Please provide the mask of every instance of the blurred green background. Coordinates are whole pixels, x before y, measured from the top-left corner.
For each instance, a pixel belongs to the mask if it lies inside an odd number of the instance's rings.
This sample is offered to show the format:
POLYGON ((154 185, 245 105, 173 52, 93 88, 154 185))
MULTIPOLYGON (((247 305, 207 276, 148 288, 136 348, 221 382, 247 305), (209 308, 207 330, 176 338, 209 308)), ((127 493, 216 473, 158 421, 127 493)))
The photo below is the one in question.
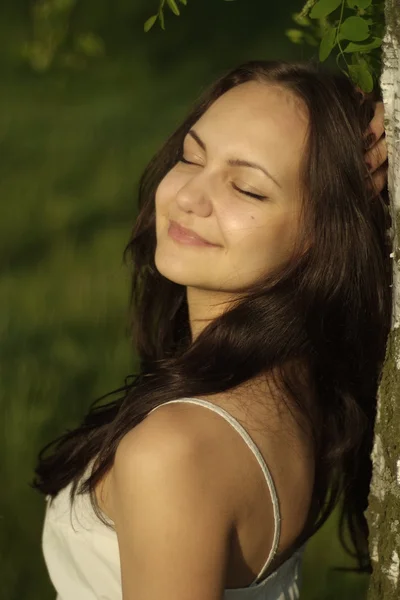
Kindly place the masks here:
MULTIPOLYGON (((29 487, 39 449, 67 429, 78 425, 93 399, 121 385, 125 376, 135 370, 136 362, 130 348, 127 331, 128 274, 121 257, 136 215, 136 187, 141 171, 164 139, 178 124, 202 89, 224 70, 251 58, 307 58, 315 49, 291 44, 283 32, 294 25, 290 15, 303 7, 298 0, 274 3, 257 0, 226 2, 219 0, 190 0, 179 18, 166 11, 166 32, 157 25, 145 35, 142 23, 157 10, 159 0, 79 0, 71 16, 65 46, 89 30, 104 40, 105 54, 96 58, 72 60, 67 68, 56 62, 51 68, 37 72, 21 57, 21 49, 34 33, 30 2, 19 0, 2 1, 0 20, 0 134, 1 214, 0 218, 1 436, 0 556, 1 574, 0 597, 6 600, 54 600, 55 594, 40 551, 45 499, 29 487)), ((356 600, 365 598, 368 577, 331 570, 335 566, 354 566, 338 545, 335 514, 308 546, 301 600, 356 600)))

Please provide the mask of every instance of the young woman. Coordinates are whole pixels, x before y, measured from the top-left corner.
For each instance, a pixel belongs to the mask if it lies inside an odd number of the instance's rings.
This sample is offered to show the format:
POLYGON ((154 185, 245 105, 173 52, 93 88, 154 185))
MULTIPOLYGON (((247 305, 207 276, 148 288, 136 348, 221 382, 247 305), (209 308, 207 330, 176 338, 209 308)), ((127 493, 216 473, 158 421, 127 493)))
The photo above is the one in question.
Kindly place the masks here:
POLYGON ((140 375, 120 389, 121 398, 90 410, 81 426, 49 444, 40 453, 33 486, 47 496, 43 537, 44 558, 59 600, 209 600, 234 599, 292 600, 299 597, 301 560, 305 545, 342 498, 341 535, 347 526, 360 569, 368 570, 367 524, 364 517, 371 474, 370 458, 377 391, 391 316, 391 241, 389 235, 382 105, 360 94, 346 77, 331 73, 312 63, 256 61, 242 65, 220 78, 205 93, 146 168, 139 187, 139 212, 126 253, 132 259, 133 336, 140 361, 140 375), (380 139, 366 152, 365 136, 370 125, 380 139), (45 450, 56 443, 52 455, 44 457, 45 450), (372 179, 366 161, 376 173, 372 179))

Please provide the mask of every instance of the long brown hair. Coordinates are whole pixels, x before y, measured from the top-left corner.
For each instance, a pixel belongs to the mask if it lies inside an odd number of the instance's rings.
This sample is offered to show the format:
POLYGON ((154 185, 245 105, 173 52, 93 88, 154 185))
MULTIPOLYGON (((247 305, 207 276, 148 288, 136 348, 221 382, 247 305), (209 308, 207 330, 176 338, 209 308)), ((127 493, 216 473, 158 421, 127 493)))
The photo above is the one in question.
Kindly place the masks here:
POLYGON ((98 510, 93 487, 112 466, 116 449, 121 439, 155 407, 170 400, 229 391, 264 372, 279 373, 277 383, 284 392, 285 401, 298 408, 311 425, 315 445, 316 467, 313 497, 317 510, 297 541, 305 541, 324 523, 342 496, 340 531, 343 546, 357 558, 360 569, 370 570, 367 541, 368 529, 364 515, 371 477, 371 455, 377 391, 391 320, 392 297, 391 240, 388 234, 390 215, 387 205, 387 190, 373 199, 367 186, 363 136, 373 115, 375 105, 371 97, 362 98, 348 78, 313 62, 251 61, 223 75, 204 92, 187 117, 147 165, 139 183, 139 211, 124 257, 132 267, 132 338, 140 363, 139 373, 126 380, 116 400, 96 407, 93 403, 80 426, 49 443, 40 451, 32 487, 52 498, 71 481, 71 504, 80 479, 90 460, 96 459, 92 475, 82 483, 78 493, 89 493, 96 515, 109 527, 98 510), (297 252, 288 262, 238 295, 231 307, 208 324, 194 342, 191 337, 185 288, 160 275, 155 266, 155 192, 160 182, 181 157, 183 140, 192 126, 217 98, 233 87, 249 81, 267 82, 284 87, 305 103, 309 116, 307 150, 302 158, 301 177, 304 191, 302 232, 297 244, 312 240, 306 252, 297 252), (299 357, 307 364, 316 398, 310 409, 300 370, 293 367, 299 357), (347 525, 355 552, 348 547, 344 534, 347 525), (45 451, 54 445, 51 455, 44 457, 45 451))

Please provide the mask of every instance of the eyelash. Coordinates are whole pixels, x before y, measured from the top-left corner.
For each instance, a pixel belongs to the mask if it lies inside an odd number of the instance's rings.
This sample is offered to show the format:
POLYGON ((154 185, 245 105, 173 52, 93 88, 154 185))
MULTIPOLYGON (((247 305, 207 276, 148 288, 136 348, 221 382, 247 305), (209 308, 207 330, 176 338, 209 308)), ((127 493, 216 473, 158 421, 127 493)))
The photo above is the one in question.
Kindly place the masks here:
MULTIPOLYGON (((257 199, 262 200, 267 198, 267 197, 242 190, 239 188, 234 184, 232 184, 232 187, 241 193, 247 196, 257 199)), ((196 163, 191 163, 193 162, 188 161, 182 157, 179 160, 185 164, 192 165, 196 165, 196 163)))

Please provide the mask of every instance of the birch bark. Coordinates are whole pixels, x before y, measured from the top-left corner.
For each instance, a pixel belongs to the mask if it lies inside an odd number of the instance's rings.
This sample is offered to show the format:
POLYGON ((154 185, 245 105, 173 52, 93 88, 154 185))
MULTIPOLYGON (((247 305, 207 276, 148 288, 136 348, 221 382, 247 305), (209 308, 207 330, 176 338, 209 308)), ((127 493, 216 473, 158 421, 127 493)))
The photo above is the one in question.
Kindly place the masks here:
POLYGON ((393 288, 394 292, 392 325, 386 352, 386 358, 382 372, 382 377, 378 392, 378 404, 374 444, 372 455, 373 465, 373 472, 369 498, 369 505, 366 514, 370 530, 369 546, 373 569, 367 600, 398 600, 400 596, 400 450, 400 253, 399 242, 400 220, 400 0, 386 0, 385 7, 386 30, 383 42, 381 85, 385 111, 385 127, 389 158, 388 180, 391 208, 393 235, 393 288))

